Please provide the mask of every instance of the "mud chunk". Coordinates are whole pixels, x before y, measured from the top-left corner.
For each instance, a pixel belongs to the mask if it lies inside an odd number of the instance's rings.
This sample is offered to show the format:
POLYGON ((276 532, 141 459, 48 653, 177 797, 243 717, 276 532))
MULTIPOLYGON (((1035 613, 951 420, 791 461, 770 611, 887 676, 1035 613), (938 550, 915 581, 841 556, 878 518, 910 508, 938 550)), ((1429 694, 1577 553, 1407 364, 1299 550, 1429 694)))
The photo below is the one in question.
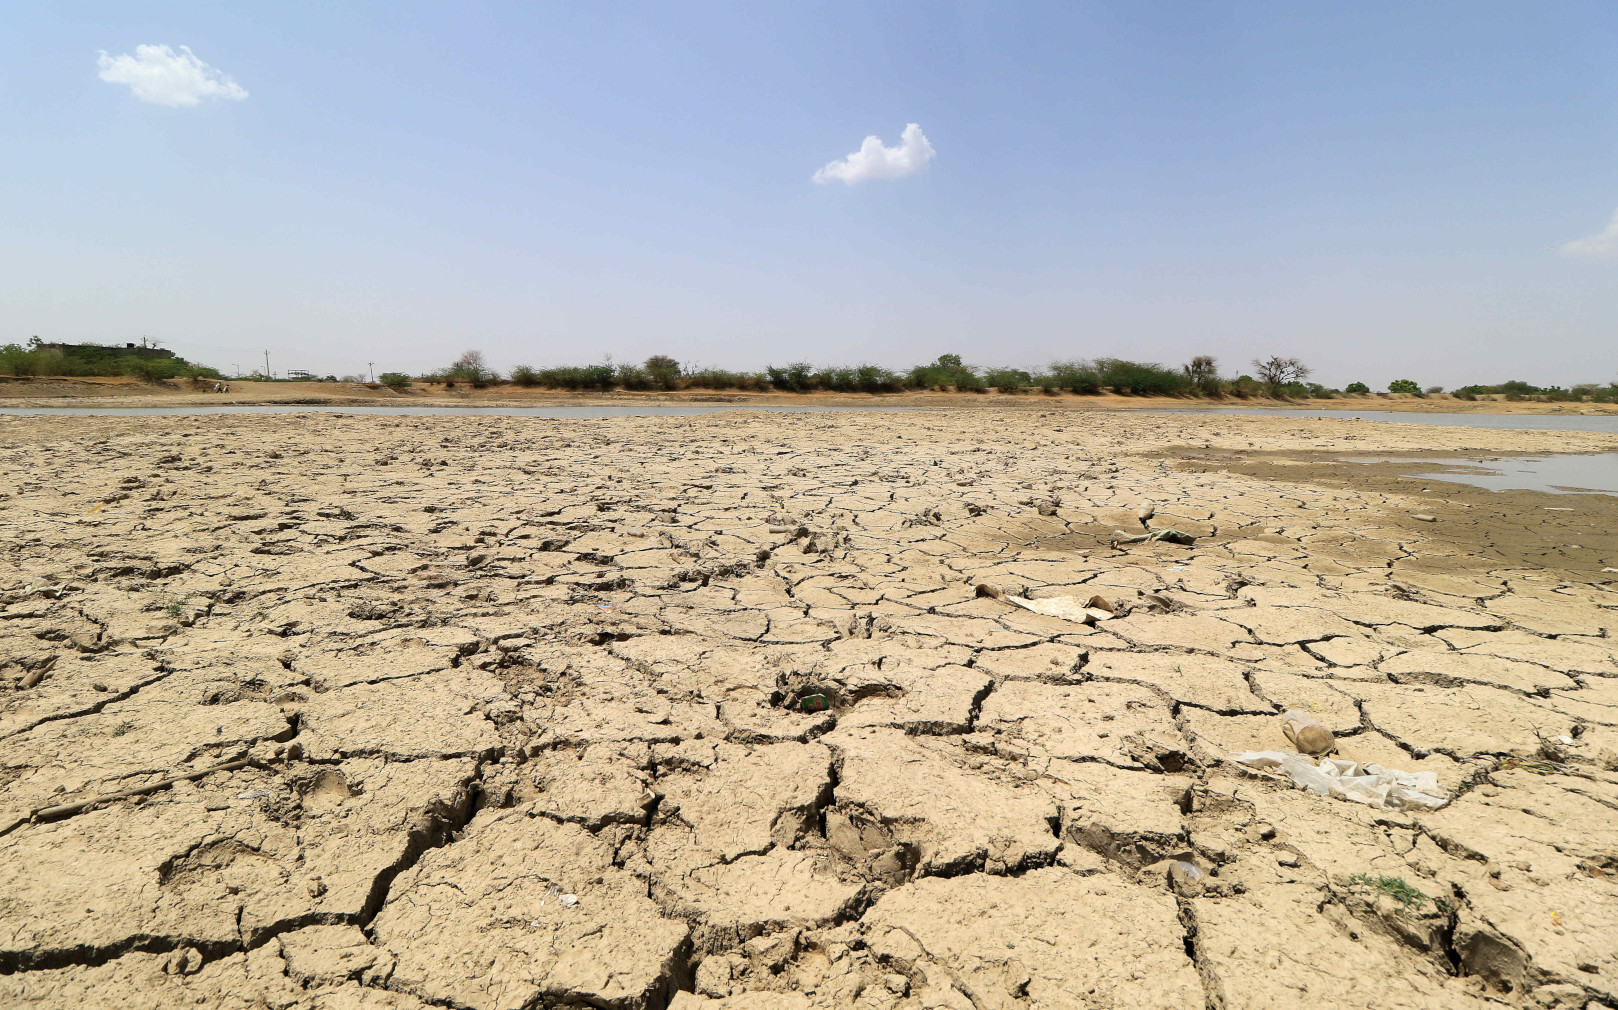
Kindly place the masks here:
POLYGON ((979 733, 992 734, 995 751, 1004 757, 1079 760, 1100 760, 1124 768, 1148 768, 1159 771, 1179 771, 1185 764, 1188 745, 1177 729, 1166 704, 1152 691, 1136 685, 1093 682, 1079 685, 1053 685, 1009 681, 986 700, 978 723, 979 733))
POLYGON ((1426 958, 1373 930, 1357 930, 1352 938, 1319 913, 1320 892, 1306 885, 1273 884, 1249 890, 1245 895, 1214 901, 1199 899, 1194 905, 1197 961, 1222 994, 1226 1006, 1275 1007, 1292 1004, 1301 990, 1321 1005, 1362 1010, 1417 1006, 1439 1010, 1477 1010, 1478 1000, 1426 958))
POLYGON ((717 747, 717 759, 709 769, 675 774, 658 781, 664 795, 645 849, 654 897, 672 914, 698 923, 698 945, 718 950, 759 934, 799 926, 822 926, 841 916, 862 890, 864 882, 843 872, 829 854, 792 850, 818 826, 818 811, 831 797, 831 752, 821 744, 780 743, 754 749, 725 744, 717 747))
POLYGON ((906 967, 931 988, 956 991, 959 1006, 1017 1005, 1039 1010, 1100 1005, 1116 1007, 1200 1009, 1206 1004, 1197 972, 1182 946, 1171 941, 1182 935, 1175 900, 1164 891, 1133 884, 1111 874, 1083 877, 1053 866, 1013 878, 980 875, 920 879, 886 894, 860 921, 859 930, 878 957, 906 967))
MULTIPOLYGON (((469 812, 474 771, 470 762, 421 761, 390 765, 377 761, 345 765, 344 800, 321 798, 302 811, 294 789, 265 771, 237 772, 232 777, 244 796, 214 810, 196 793, 163 793, 142 804, 123 802, 50 824, 28 825, 0 839, 0 892, 33 910, 0 945, 0 967, 24 966, 72 950, 110 950, 145 936, 172 936, 204 950, 257 941, 301 918, 361 916, 380 899, 379 888, 395 868, 424 847, 438 841, 469 812)), ((316 784, 323 770, 310 770, 309 781, 316 784)))
POLYGON ((397 960, 390 984, 432 1000, 484 1010, 507 1010, 547 1001, 588 1001, 595 1006, 633 1010, 661 1004, 673 993, 689 931, 685 924, 662 916, 637 879, 614 866, 611 846, 577 826, 529 817, 518 811, 485 811, 455 845, 433 850, 393 882, 388 902, 371 925, 377 942, 397 960), (563 902, 563 894, 576 894, 576 903, 563 902))
POLYGON ((301 741, 311 761, 360 756, 385 756, 399 761, 424 757, 491 756, 501 743, 495 727, 478 708, 479 704, 506 697, 504 688, 492 677, 478 670, 449 670, 375 684, 357 684, 315 696, 303 707, 301 741))
POLYGON ((1050 863, 1059 844, 1052 830, 1058 818, 1057 805, 1042 790, 970 768, 965 748, 955 739, 913 737, 888 729, 838 730, 822 739, 840 758, 840 773, 835 795, 839 806, 857 808, 885 828, 894 841, 915 846, 918 854, 917 874, 964 872, 979 869, 998 874, 1050 863))

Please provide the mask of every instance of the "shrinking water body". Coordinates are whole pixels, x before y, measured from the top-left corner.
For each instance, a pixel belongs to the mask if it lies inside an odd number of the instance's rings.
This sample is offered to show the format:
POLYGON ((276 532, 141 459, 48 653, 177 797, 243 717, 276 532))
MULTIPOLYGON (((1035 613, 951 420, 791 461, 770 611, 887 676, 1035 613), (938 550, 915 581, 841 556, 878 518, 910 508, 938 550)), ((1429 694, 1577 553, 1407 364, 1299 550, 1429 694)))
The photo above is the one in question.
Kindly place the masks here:
POLYGON ((1618 453, 1600 453, 1509 457, 1491 457, 1474 461, 1397 458, 1356 459, 1355 462, 1405 464, 1423 468, 1420 472, 1404 474, 1408 478, 1462 483, 1492 491, 1525 490, 1559 494, 1572 493, 1597 493, 1618 496, 1618 453))
POLYGON ((1465 412, 1418 412, 1363 410, 1298 410, 1282 408, 1184 408, 1153 411, 1164 413, 1226 414, 1318 418, 1338 420, 1361 420, 1473 428, 1513 430, 1566 430, 1618 434, 1618 414, 1492 414, 1465 412))

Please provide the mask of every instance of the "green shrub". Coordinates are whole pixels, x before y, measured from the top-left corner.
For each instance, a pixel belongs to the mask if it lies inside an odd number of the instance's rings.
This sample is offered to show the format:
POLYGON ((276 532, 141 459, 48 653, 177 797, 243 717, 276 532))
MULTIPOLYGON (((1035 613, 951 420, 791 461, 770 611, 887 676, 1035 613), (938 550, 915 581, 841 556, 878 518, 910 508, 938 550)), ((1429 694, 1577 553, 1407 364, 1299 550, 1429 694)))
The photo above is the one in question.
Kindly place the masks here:
POLYGON ((653 388, 653 380, 646 370, 638 365, 625 364, 617 367, 614 381, 617 386, 626 390, 643 391, 653 388))
POLYGON ((1371 391, 1365 382, 1355 381, 1344 387, 1344 392, 1351 394, 1367 394, 1371 391))
POLYGON ((787 392, 805 393, 810 392, 813 387, 812 381, 813 373, 812 367, 807 362, 795 362, 780 368, 768 365, 766 371, 770 385, 775 389, 787 392))
POLYGON ((411 379, 407 374, 398 372, 385 372, 377 378, 381 384, 396 390, 408 388, 411 384, 411 379))
POLYGON ((979 373, 976 368, 963 364, 961 357, 955 354, 942 354, 933 363, 913 366, 905 376, 904 384, 913 389, 935 389, 940 390, 952 388, 958 391, 984 392, 989 384, 979 373))
POLYGON ((1101 385, 1109 387, 1116 393, 1124 395, 1151 396, 1181 395, 1189 386, 1190 380, 1183 372, 1166 368, 1156 363, 1144 363, 1112 358, 1102 358, 1094 361, 1094 367, 1099 374, 1101 385))
POLYGON ((1183 370, 1188 383, 1197 392, 1204 396, 1217 397, 1222 395, 1223 383, 1218 375, 1217 360, 1212 356, 1200 355, 1193 358, 1191 362, 1184 366, 1183 370))
POLYGON ((703 368, 686 373, 681 380, 689 387, 715 390, 728 389, 751 390, 763 390, 769 382, 761 373, 744 373, 712 368, 703 368))
POLYGON ((982 376, 982 380, 985 385, 996 389, 1002 393, 1020 393, 1026 387, 1034 384, 1031 374, 1022 370, 1007 368, 999 368, 986 371, 982 376))
POLYGON ((1064 362, 1053 362, 1041 379, 1040 385, 1044 388, 1065 389, 1080 395, 1095 395, 1101 392, 1102 382, 1098 371, 1087 362, 1079 360, 1064 362))
POLYGON ((564 366, 544 369, 538 372, 538 384, 548 387, 572 390, 607 390, 613 388, 616 380, 616 369, 609 363, 586 366, 564 366))
POLYGON ((813 373, 808 380, 811 388, 837 392, 885 393, 897 391, 903 387, 903 381, 900 376, 881 366, 863 364, 858 366, 825 368, 813 373))
POLYGON ((681 369, 678 361, 666 355, 653 355, 642 364, 651 387, 667 391, 676 389, 681 376, 681 369))
POLYGON ((538 385, 540 381, 539 373, 529 365, 517 365, 510 371, 509 378, 514 384, 524 387, 532 387, 538 385))
POLYGON ((1396 393, 1419 394, 1421 390, 1420 386, 1413 380, 1409 379, 1396 379, 1389 384, 1388 389, 1389 393, 1396 393))

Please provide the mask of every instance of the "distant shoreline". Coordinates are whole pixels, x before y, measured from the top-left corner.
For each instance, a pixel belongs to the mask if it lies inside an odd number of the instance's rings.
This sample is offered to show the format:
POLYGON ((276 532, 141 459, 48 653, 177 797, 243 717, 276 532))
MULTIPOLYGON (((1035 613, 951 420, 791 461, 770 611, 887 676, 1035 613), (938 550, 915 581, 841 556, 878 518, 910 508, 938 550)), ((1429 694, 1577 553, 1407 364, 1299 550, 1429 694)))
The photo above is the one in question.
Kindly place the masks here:
POLYGON ((1227 408, 1504 414, 1618 415, 1618 405, 1574 402, 1503 401, 1498 399, 1460 400, 1441 393, 1420 398, 1407 395, 1354 395, 1317 399, 1157 397, 995 392, 800 393, 699 390, 580 392, 498 385, 479 390, 462 386, 452 389, 420 383, 403 392, 351 382, 275 382, 229 381, 230 393, 211 393, 212 382, 193 389, 184 381, 153 383, 121 378, 0 377, 0 407, 154 407, 188 405, 239 405, 527 407, 582 405, 698 405, 705 404, 868 406, 1066 410, 1218 409, 1227 408))

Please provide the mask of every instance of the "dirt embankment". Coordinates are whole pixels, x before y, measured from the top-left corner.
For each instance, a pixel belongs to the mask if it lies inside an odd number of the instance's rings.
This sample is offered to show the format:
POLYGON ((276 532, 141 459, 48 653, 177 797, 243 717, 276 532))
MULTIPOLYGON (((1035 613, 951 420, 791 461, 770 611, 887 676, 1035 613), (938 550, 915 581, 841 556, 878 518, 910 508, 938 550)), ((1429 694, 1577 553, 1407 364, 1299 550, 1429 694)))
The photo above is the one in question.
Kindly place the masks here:
POLYGON ((327 416, 0 417, 0 463, 0 1004, 351 1008, 598 1006, 613 1010, 1162 1007, 1575 1007, 1618 1004, 1618 552, 1613 498, 1489 493, 1335 462, 1340 455, 1415 451, 1615 451, 1618 437, 1267 417, 984 410, 594 419, 327 416), (1303 710, 1335 734, 1340 758, 1428 776, 1440 808, 1383 809, 1307 792, 1235 758, 1246 750, 1289 750, 1280 714, 1303 710), (1077 613, 1099 595, 1113 614, 1086 623, 1039 610, 1077 613), (1169 529, 1191 543, 1121 541, 1169 529))
POLYGON ((228 392, 213 392, 215 382, 180 380, 152 382, 120 377, 0 377, 0 407, 171 407, 191 405, 246 405, 524 407, 626 405, 872 406, 1054 410, 1194 409, 1208 407, 1256 407, 1282 409, 1539 414, 1618 414, 1618 404, 1511 402, 1500 400, 1461 401, 1448 396, 1368 395, 1315 400, 1217 399, 1074 394, 915 392, 872 394, 754 392, 692 389, 666 392, 570 392, 498 384, 479 389, 418 383, 400 390, 374 384, 343 382, 275 382, 227 381, 228 392))

